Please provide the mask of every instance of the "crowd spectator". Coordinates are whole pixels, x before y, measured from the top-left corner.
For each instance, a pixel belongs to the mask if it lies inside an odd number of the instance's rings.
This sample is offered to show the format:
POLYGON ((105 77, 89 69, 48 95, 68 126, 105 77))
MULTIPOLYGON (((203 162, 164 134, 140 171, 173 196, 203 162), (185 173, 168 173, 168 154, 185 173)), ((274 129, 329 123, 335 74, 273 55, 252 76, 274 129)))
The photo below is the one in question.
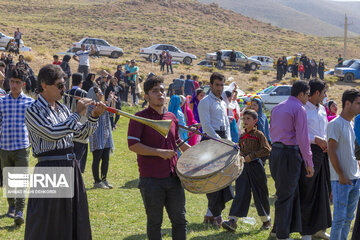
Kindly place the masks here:
POLYGON ((341 54, 340 53, 337 59, 337 65, 335 66, 339 66, 337 67, 342 66, 344 60, 341 54))
POLYGON ((57 55, 53 55, 53 64, 56 65, 61 65, 61 61, 59 60, 59 56, 57 55))
POLYGON ((322 80, 324 80, 324 78, 325 64, 323 60, 324 59, 320 59, 318 66, 318 70, 319 78, 322 80))
POLYGON ((291 71, 292 73, 292 78, 295 78, 296 77, 297 79, 299 70, 299 65, 297 61, 294 61, 294 63, 291 70, 293 71, 291 71))
POLYGON ((184 75, 182 74, 181 73, 180 78, 174 80, 172 89, 174 92, 174 94, 179 95, 184 95, 184 90, 185 84, 184 75))
POLYGON ((230 60, 232 68, 235 69, 236 69, 236 53, 234 49, 233 49, 229 55, 230 60))
POLYGON ((167 73, 169 73, 169 67, 171 71, 171 74, 173 74, 172 62, 172 58, 173 58, 169 51, 170 50, 166 50, 166 59, 167 73))
POLYGON ((102 92, 105 92, 106 89, 109 85, 110 81, 112 77, 106 70, 102 70, 101 73, 101 74, 95 81, 97 85, 98 86, 99 86, 102 92))
POLYGON ((82 89, 86 91, 87 92, 94 86, 96 86, 95 79, 96 75, 93 73, 89 73, 82 85, 82 89))
POLYGON ((317 64, 315 60, 316 59, 312 59, 310 62, 311 76, 313 78, 317 78, 317 74, 318 70, 317 68, 317 64))
POLYGON ((31 67, 29 66, 25 60, 23 55, 19 55, 19 61, 16 65, 16 69, 17 68, 23 69, 26 73, 27 74, 26 85, 26 91, 29 92, 35 92, 36 89, 38 85, 37 78, 31 67))
POLYGON ((85 44, 81 44, 81 50, 76 52, 73 58, 75 61, 79 62, 78 71, 78 72, 83 74, 83 79, 87 79, 86 78, 90 70, 90 65, 89 56, 95 53, 95 51, 91 46, 91 50, 89 51, 86 50, 86 48, 85 44))
POLYGON ((276 80, 281 81, 283 76, 283 62, 281 57, 279 57, 277 61, 277 69, 276 67, 277 71, 276 80))
POLYGON ((133 58, 133 61, 132 59, 129 68, 128 66, 128 70, 126 73, 126 77, 128 78, 127 83, 125 87, 125 96, 126 102, 128 97, 129 91, 129 89, 131 94, 132 100, 132 104, 135 105, 137 104, 136 92, 137 82, 137 78, 139 71, 139 69, 137 65, 136 67, 136 62, 133 58))
POLYGON ((283 66, 281 67, 283 67, 282 74, 283 72, 283 76, 284 78, 287 72, 288 66, 288 62, 286 56, 284 56, 282 58, 282 62, 283 66))
POLYGON ((18 27, 14 34, 14 38, 16 42, 17 48, 20 49, 20 42, 22 38, 22 33, 21 33, 19 28, 18 27))
POLYGON ((192 96, 195 91, 196 88, 195 87, 194 82, 195 81, 191 80, 191 76, 189 73, 186 77, 186 78, 184 86, 184 95, 187 96, 192 96))
POLYGON ((166 57, 167 55, 165 50, 164 49, 160 55, 160 71, 164 72, 165 71, 164 67, 165 68, 166 61, 166 57))
MULTIPOLYGON (((115 108, 119 110, 121 110, 121 99, 123 95, 123 91, 124 91, 123 85, 119 85, 116 77, 113 77, 110 82, 109 86, 106 88, 105 95, 105 99, 109 104, 109 106, 115 108)), ((112 113, 110 113, 110 122, 112 127, 112 131, 116 129, 116 125, 120 117, 120 115, 112 113), (115 114, 115 119, 114 117, 115 114)))
POLYGON ((329 122, 333 120, 333 119, 337 117, 337 112, 338 108, 337 107, 337 103, 335 101, 331 100, 329 101, 325 104, 325 108, 327 113, 327 118, 329 122))
MULTIPOLYGON (((110 153, 114 150, 114 145, 112 133, 112 129, 110 121, 109 112, 106 112, 100 116, 98 122, 98 126, 93 135, 92 134, 89 138, 90 151, 93 153, 93 158, 92 169, 94 181, 94 188, 109 189, 113 188, 111 184, 107 180, 107 175, 109 167, 110 153), (100 160, 101 162, 101 175, 99 178, 99 170, 100 160)), ((104 96, 100 88, 95 86, 89 90, 87 97, 97 102, 103 100, 104 96)), ((88 115, 92 112, 93 106, 89 106, 88 111, 88 115)))
POLYGON ((8 50, 10 53, 14 53, 16 55, 20 54, 19 53, 19 49, 15 40, 16 39, 11 39, 9 44, 8 45, 8 50))
POLYGON ((199 88, 200 86, 199 82, 198 81, 198 77, 199 76, 195 75, 193 77, 194 87, 195 85, 195 90, 199 88))
POLYGON ((302 61, 300 61, 299 66, 300 80, 304 80, 304 75, 305 69, 302 61))
POLYGON ((216 67, 219 68, 221 68, 222 64, 222 51, 220 50, 219 49, 216 53, 216 59, 217 63, 216 67))
POLYGON ((69 63, 69 62, 71 59, 70 55, 65 55, 63 58, 63 60, 60 65, 60 66, 66 75, 65 84, 66 89, 68 90, 70 87, 71 70, 69 63))

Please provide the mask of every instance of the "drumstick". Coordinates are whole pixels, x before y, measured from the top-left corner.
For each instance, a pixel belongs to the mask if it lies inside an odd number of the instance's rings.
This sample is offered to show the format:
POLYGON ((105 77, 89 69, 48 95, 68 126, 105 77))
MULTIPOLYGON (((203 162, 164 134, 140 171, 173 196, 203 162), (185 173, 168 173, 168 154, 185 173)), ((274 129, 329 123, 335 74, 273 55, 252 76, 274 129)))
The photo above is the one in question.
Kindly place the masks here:
POLYGON ((239 148, 240 147, 236 144, 233 145, 224 141, 223 141, 220 139, 214 138, 206 134, 199 132, 201 131, 195 130, 195 131, 190 128, 185 126, 179 125, 179 127, 183 129, 197 134, 202 136, 213 140, 224 144, 232 147, 238 150, 239 148))

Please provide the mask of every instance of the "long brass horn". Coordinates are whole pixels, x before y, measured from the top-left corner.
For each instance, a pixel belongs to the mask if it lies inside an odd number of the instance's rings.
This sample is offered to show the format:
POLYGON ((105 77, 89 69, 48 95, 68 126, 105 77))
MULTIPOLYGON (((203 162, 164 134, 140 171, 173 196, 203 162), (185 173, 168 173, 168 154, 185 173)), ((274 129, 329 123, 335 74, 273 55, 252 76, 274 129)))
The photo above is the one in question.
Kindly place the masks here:
MULTIPOLYGON (((158 132, 163 136, 166 138, 169 132, 172 120, 154 120, 141 117, 133 115, 129 113, 111 107, 107 107, 106 110, 112 113, 129 118, 130 119, 137 121, 152 128, 158 132)), ((80 99, 80 97, 79 97, 65 93, 64 94, 64 95, 78 99, 80 99)))

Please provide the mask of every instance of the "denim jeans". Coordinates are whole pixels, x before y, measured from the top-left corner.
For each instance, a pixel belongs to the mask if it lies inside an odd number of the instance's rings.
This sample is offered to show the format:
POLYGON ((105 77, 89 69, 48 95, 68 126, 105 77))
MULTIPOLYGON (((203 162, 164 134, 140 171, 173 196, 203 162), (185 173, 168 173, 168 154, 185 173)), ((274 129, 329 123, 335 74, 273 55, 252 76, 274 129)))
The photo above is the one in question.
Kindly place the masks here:
POLYGON ((337 181, 331 181, 333 196, 334 209, 333 212, 333 219, 331 231, 330 240, 346 240, 348 236, 350 229, 351 222, 355 215, 355 211, 359 200, 360 188, 360 178, 355 180, 351 180, 352 185, 342 185, 337 181))
POLYGON ((162 240, 161 232, 161 228, 163 217, 163 208, 165 207, 172 225, 172 240, 186 240, 186 225, 187 223, 185 217, 185 195, 184 190, 181 185, 180 181, 177 177, 159 178, 155 178, 141 177, 140 179, 139 186, 147 216, 147 235, 149 240, 162 240))

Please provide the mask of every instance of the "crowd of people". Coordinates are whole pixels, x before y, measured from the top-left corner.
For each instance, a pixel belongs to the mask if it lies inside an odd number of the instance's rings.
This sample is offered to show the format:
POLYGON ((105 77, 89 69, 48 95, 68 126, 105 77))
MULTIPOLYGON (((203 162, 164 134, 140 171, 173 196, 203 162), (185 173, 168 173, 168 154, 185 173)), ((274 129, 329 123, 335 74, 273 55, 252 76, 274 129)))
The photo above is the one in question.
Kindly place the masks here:
POLYGON ((319 60, 317 65, 315 58, 311 59, 304 54, 302 54, 298 62, 297 58, 295 58, 293 63, 290 67, 286 56, 281 57, 277 58, 276 67, 277 72, 276 79, 280 81, 289 72, 291 73, 291 77, 296 78, 300 77, 300 80, 306 80, 315 79, 320 78, 318 79, 324 80, 325 63, 323 59, 319 60))
MULTIPOLYGON (((172 120, 169 133, 166 138, 149 126, 134 120, 130 120, 127 135, 129 151, 136 152, 140 175, 139 187, 147 218, 147 235, 150 240, 160 240, 164 206, 172 222, 172 238, 186 240, 187 228, 184 190, 175 170, 179 156, 193 146, 209 139, 182 129, 179 125, 196 129, 212 138, 229 140, 238 145, 244 164, 242 174, 235 180, 235 195, 231 185, 207 195, 207 206, 204 210, 204 223, 233 232, 237 230, 238 220, 248 215, 252 194, 257 212, 262 223, 260 230, 271 230, 270 236, 279 239, 290 239, 290 233, 299 232, 304 240, 315 238, 340 240, 347 239, 357 209, 355 224, 352 234, 352 240, 360 240, 360 163, 356 155, 360 134, 360 93, 357 89, 346 90, 342 96, 342 112, 337 116, 337 103, 331 99, 324 104, 327 88, 325 81, 314 79, 310 80, 310 76, 323 78, 319 71, 322 60, 314 73, 311 68, 317 64, 302 56, 298 69, 301 77, 300 66, 304 66, 303 78, 310 81, 297 81, 292 85, 291 96, 272 110, 270 120, 265 113, 262 100, 256 96, 241 110, 238 101, 238 87, 235 82, 225 87, 225 76, 217 72, 211 74, 209 92, 205 92, 196 76, 182 75, 170 84, 167 93, 170 98, 169 106, 165 106, 166 92, 163 77, 150 73, 143 82, 145 103, 150 105, 135 116, 156 120, 172 120), (275 183, 275 220, 271 219, 271 212, 265 167, 267 160, 275 183), (232 201, 227 221, 223 217, 223 211, 228 201, 232 201), (330 208, 331 201, 334 206, 333 215, 330 208), (331 227, 330 235, 325 231, 331 227)), ((13 63, 12 55, 1 54, 0 69, 4 79, 0 83, 0 151, 1 167, 28 167, 30 148, 38 161, 35 167, 72 167, 74 174, 74 198, 29 198, 26 217, 25 239, 92 239, 87 198, 82 176, 85 170, 88 148, 92 154, 92 173, 94 181, 94 188, 113 189, 107 178, 111 153, 115 148, 112 131, 116 129, 119 116, 105 110, 108 105, 121 110, 122 103, 127 102, 130 92, 132 105, 138 105, 142 82, 136 60, 128 60, 124 66, 119 65, 113 76, 104 69, 98 76, 90 71, 89 57, 96 52, 93 48, 87 52, 84 45, 72 58, 80 63, 76 73, 72 73, 69 63, 72 57, 65 55, 61 62, 55 54, 53 63, 42 67, 36 76, 20 54, 18 64, 13 63), (24 94, 23 90, 37 94, 36 100, 24 94)), ((8 216, 13 218, 16 225, 25 223, 24 211, 25 198, 8 198, 8 216)), ((283 77, 284 62, 278 59, 278 71, 283 77)), ((165 51, 161 61, 165 60, 169 57, 165 51)))

